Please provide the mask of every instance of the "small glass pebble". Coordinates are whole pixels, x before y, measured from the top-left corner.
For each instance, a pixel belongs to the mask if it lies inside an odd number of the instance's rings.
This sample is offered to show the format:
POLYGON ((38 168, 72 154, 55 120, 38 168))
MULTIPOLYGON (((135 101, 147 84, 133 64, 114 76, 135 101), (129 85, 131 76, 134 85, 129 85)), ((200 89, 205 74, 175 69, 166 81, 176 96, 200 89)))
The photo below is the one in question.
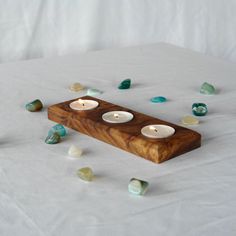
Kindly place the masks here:
POLYGON ((74 145, 71 145, 68 151, 68 154, 69 156, 77 158, 81 156, 83 152, 82 151, 81 149, 74 145))
POLYGON ((154 97, 149 100, 153 103, 163 103, 167 101, 167 99, 165 97, 161 96, 156 96, 158 97, 154 97))
POLYGON ((195 125, 199 124, 199 120, 196 118, 192 116, 185 116, 181 119, 181 123, 184 125, 195 125))
POLYGON ((61 138, 59 134, 56 132, 55 133, 49 134, 45 140, 45 143, 50 144, 54 144, 59 143, 61 138))
POLYGON ((195 116, 204 116, 206 115, 208 111, 207 106, 205 103, 194 103, 192 106, 192 111, 195 116))
POLYGON ((79 83, 76 83, 72 84, 69 88, 70 90, 74 92, 78 92, 84 89, 84 86, 79 83))
POLYGON ((33 112, 40 111, 43 107, 43 106, 42 102, 38 99, 35 100, 25 105, 26 109, 31 112, 33 112))
POLYGON ((200 93, 204 94, 209 95, 215 94, 215 90, 214 86, 206 82, 204 83, 203 83, 200 89, 200 93))
POLYGON ((125 89, 129 89, 131 85, 131 79, 127 79, 123 80, 119 85, 118 88, 122 90, 125 89))
POLYGON ((91 88, 90 87, 87 91, 87 95, 90 96, 94 96, 102 94, 103 92, 97 89, 91 88))
POLYGON ((144 195, 146 193, 149 183, 146 181, 134 178, 132 178, 129 183, 128 187, 128 191, 133 194, 138 195, 144 195))
POLYGON ((63 125, 59 124, 58 124, 54 126, 49 130, 48 136, 49 135, 50 135, 56 132, 62 137, 66 136, 67 133, 66 130, 63 125))
POLYGON ((93 177, 93 172, 91 168, 89 167, 85 167, 77 170, 77 174, 79 178, 85 181, 92 181, 93 177))

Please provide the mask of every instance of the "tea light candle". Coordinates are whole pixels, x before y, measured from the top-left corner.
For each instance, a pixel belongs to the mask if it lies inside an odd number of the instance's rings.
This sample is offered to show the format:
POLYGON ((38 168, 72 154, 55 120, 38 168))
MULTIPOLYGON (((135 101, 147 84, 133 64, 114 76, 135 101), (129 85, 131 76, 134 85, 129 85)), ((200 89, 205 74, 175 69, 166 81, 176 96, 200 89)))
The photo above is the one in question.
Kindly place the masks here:
POLYGON ((149 138, 166 138, 171 136, 175 133, 175 129, 169 126, 165 125, 150 125, 143 127, 141 130, 142 135, 143 135, 149 138))
POLYGON ((81 111, 86 110, 90 110, 95 108, 100 104, 97 101, 93 100, 87 100, 79 99, 75 101, 74 101, 69 105, 71 109, 81 111))
POLYGON ((129 112, 123 111, 113 111, 105 113, 102 115, 102 119, 107 122, 110 123, 124 123, 128 122, 133 119, 133 114, 129 112))

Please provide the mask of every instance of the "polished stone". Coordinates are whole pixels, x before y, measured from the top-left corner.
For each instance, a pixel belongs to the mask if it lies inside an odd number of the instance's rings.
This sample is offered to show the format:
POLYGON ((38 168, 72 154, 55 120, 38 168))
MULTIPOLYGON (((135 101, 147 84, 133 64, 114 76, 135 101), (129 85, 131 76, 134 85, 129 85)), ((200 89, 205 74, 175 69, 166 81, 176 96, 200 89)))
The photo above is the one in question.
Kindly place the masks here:
POLYGON ((54 126, 49 130, 48 136, 49 135, 50 135, 56 132, 62 137, 66 136, 67 133, 66 130, 63 125, 59 124, 58 124, 54 126))
POLYGON ((28 111, 33 112, 40 111, 43 107, 43 106, 42 102, 38 99, 35 100, 27 104, 25 105, 27 106, 25 106, 28 111))
POLYGON ((74 145, 71 145, 68 151, 69 156, 77 158, 81 156, 83 152, 82 151, 81 149, 74 145))
POLYGON ((84 89, 84 86, 79 83, 76 83, 72 84, 69 88, 71 91, 78 92, 84 89))
POLYGON ((154 97, 149 100, 153 103, 162 103, 167 101, 168 100, 164 97, 162 96, 156 96, 158 97, 154 97))
POLYGON ((131 79, 126 79, 124 80, 119 84, 118 88, 121 89, 129 89, 131 85, 131 79))
POLYGON ((93 177, 93 172, 91 168, 89 167, 85 167, 77 170, 77 174, 79 178, 85 181, 92 181, 93 177))
POLYGON ((46 141, 45 139, 45 143, 50 144, 54 144, 59 143, 61 139, 60 135, 56 132, 54 133, 53 133, 47 136, 46 141))
POLYGON ((97 89, 91 88, 90 87, 87 91, 87 95, 90 96, 94 96, 102 94, 103 92, 97 89))
POLYGON ((196 118, 192 116, 184 116, 181 121, 182 124, 185 125, 195 125, 199 124, 199 120, 196 118))
POLYGON ((133 194, 137 195, 141 195, 145 194, 145 193, 147 190, 149 183, 146 181, 134 178, 132 178, 129 183, 128 187, 128 191, 133 194))
POLYGON ((197 116, 204 116, 206 115, 208 111, 207 106, 205 103, 194 103, 192 106, 192 113, 197 116))
POLYGON ((200 93, 204 94, 209 95, 215 94, 215 90, 214 86, 206 82, 204 83, 203 83, 200 89, 200 93))

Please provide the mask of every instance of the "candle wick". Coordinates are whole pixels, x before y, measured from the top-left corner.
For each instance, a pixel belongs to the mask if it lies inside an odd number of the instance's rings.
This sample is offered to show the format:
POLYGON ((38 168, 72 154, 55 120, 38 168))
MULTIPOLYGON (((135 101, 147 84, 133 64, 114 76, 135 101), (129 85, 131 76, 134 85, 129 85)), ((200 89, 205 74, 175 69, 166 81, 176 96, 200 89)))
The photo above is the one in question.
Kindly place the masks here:
POLYGON ((83 106, 85 106, 85 104, 82 99, 78 99, 78 102, 83 106))
POLYGON ((151 126, 150 129, 157 133, 158 133, 158 131, 155 127, 151 126))

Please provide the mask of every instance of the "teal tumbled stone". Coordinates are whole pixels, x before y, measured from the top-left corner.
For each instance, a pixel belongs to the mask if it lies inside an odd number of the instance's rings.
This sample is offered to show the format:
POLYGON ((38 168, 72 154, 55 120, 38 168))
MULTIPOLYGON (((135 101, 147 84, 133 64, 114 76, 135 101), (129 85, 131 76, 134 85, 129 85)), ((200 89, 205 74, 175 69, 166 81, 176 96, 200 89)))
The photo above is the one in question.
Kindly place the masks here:
POLYGON ((153 103, 163 103, 167 101, 167 99, 165 97, 161 96, 156 96, 158 97, 154 97, 149 100, 153 103))
POLYGON ((126 79, 124 80, 119 84, 118 88, 121 89, 129 89, 131 85, 131 79, 126 79))
POLYGON ((63 125, 59 124, 58 124, 54 126, 49 130, 48 135, 51 135, 56 132, 62 137, 66 136, 67 133, 66 130, 63 125))
POLYGON ((42 102, 38 99, 35 100, 25 105, 26 109, 31 112, 33 112, 40 111, 43 107, 43 106, 42 102))
POLYGON ((61 138, 59 134, 56 132, 53 133, 47 136, 46 141, 45 139, 45 143, 50 144, 54 144, 59 143, 61 138))
POLYGON ((102 94, 103 92, 97 89, 91 88, 90 87, 87 91, 87 95, 90 96, 94 96, 102 94))
POLYGON ((207 113, 208 112, 207 105, 203 103, 194 103, 192 106, 192 113, 196 116, 205 116, 207 113))
POLYGON ((128 187, 128 191, 133 194, 137 195, 141 195, 145 194, 145 193, 147 190, 149 183, 146 181, 134 178, 132 178, 129 183, 128 187))
POLYGON ((200 93, 210 95, 215 94, 215 90, 214 86, 206 82, 204 82, 201 87, 200 89, 200 93))

